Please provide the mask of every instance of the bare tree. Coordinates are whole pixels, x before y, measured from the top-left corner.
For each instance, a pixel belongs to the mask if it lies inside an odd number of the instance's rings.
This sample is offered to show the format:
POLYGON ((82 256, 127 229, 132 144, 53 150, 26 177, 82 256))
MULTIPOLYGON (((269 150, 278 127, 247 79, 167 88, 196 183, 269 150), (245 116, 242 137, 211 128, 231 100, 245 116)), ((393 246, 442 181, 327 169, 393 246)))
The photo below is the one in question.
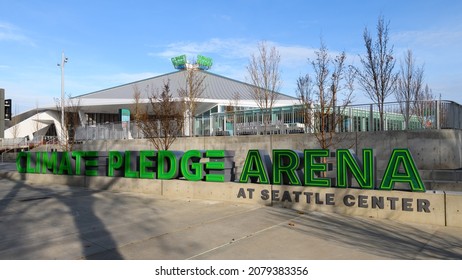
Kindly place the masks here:
POLYGON ((140 128, 145 136, 154 146, 158 150, 168 150, 178 136, 182 135, 182 131, 184 122, 184 113, 182 103, 174 100, 170 91, 169 80, 163 84, 160 94, 158 89, 151 88, 151 93, 149 97, 151 114, 147 111, 140 115, 140 128))
POLYGON ((434 127, 436 120, 436 107, 437 105, 435 101, 435 97, 428 85, 426 85, 424 89, 419 91, 416 96, 416 98, 413 107, 413 112, 417 117, 420 123, 422 128, 436 128, 434 127))
POLYGON ((366 49, 366 56, 360 56, 360 60, 362 65, 362 70, 357 69, 359 83, 365 92, 373 102, 377 104, 380 116, 379 130, 384 130, 384 105, 386 98, 393 93, 398 76, 399 75, 393 72, 395 61, 393 55, 393 46, 389 47, 389 28, 388 30, 389 23, 385 23, 383 17, 379 17, 377 25, 377 39, 374 43, 367 28, 364 29, 363 36, 364 42, 366 49))
MULTIPOLYGON (((239 104, 240 100, 240 96, 239 92, 235 92, 232 97, 229 101, 228 104, 225 108, 226 116, 226 120, 232 124, 233 135, 236 135, 236 124, 237 122, 235 113, 238 109, 239 104)), ((227 130, 226 124, 224 124, 224 130, 227 130)))
POLYGON ((296 94, 299 101, 302 107, 302 113, 304 125, 304 129, 305 133, 310 132, 312 127, 313 111, 314 102, 313 99, 314 95, 313 90, 313 83, 312 79, 309 74, 304 75, 306 76, 301 76, 297 79, 297 83, 296 94))
POLYGON ((403 115, 405 123, 405 128, 409 130, 409 123, 411 115, 412 108, 415 104, 417 100, 423 89, 423 75, 424 71, 423 66, 419 67, 415 66, 415 59, 413 58, 412 51, 408 50, 405 56, 404 62, 401 63, 400 67, 401 71, 397 81, 395 95, 396 99, 399 104, 401 112, 403 115))
POLYGON ((353 92, 354 70, 350 67, 345 66, 346 55, 344 52, 334 57, 329 54, 325 44, 321 42, 321 46, 319 50, 315 52, 316 58, 311 63, 313 71, 313 78, 301 78, 301 81, 309 84, 304 86, 312 92, 305 92, 304 97, 305 104, 314 103, 312 115, 315 121, 309 121, 310 129, 314 134, 321 148, 326 149, 337 144, 344 139, 337 134, 345 118, 344 112, 347 106, 351 104, 353 92), (339 94, 343 96, 342 104, 338 105, 339 94), (312 82, 314 89, 310 89, 312 82), (306 96, 312 95, 311 98, 306 96))
POLYGON ((139 138, 140 136, 139 134, 141 129, 143 117, 145 116, 147 110, 145 105, 147 105, 141 102, 141 92, 137 85, 133 85, 133 102, 131 110, 131 115, 132 113, 134 124, 135 122, 136 137, 139 138))
POLYGON ((79 112, 81 107, 80 104, 80 99, 76 99, 69 95, 68 94, 68 98, 62 102, 58 99, 55 99, 56 107, 59 112, 64 112, 64 123, 60 123, 60 132, 59 139, 60 137, 59 145, 62 151, 72 151, 74 147, 77 127, 80 125, 80 121, 79 112), (64 110, 61 110, 61 104, 65 104, 64 110))
POLYGON ((278 92, 281 85, 281 80, 279 67, 280 59, 280 55, 274 46, 269 49, 265 41, 258 44, 258 55, 252 54, 247 70, 250 77, 250 81, 253 86, 251 93, 259 108, 262 114, 262 121, 264 122, 265 130, 265 135, 267 132, 267 126, 270 120, 273 107, 278 97, 278 92))
POLYGON ((203 98, 203 94, 206 88, 204 81, 207 76, 200 70, 195 68, 184 70, 186 77, 186 84, 184 88, 180 88, 178 91, 179 96, 181 97, 184 103, 185 107, 185 111, 187 115, 189 128, 189 135, 190 137, 194 136, 194 118, 196 114, 198 102, 203 98))
POLYGON ((230 99, 228 105, 226 109, 228 112, 232 112, 237 111, 239 107, 239 103, 241 99, 241 96, 239 92, 235 92, 232 97, 232 99, 230 99))

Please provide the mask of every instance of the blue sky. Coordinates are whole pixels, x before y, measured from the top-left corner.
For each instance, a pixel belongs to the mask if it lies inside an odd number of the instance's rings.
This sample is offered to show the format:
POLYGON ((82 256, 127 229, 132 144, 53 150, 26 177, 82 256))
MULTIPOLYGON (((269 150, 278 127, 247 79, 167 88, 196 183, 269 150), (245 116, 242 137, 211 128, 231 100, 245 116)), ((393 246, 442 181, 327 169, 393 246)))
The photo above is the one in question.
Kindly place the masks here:
MULTIPOLYGON (((408 48, 412 50, 418 64, 425 66, 425 80, 436 95, 442 94, 442 98, 462 103, 462 1, 375 1, 371 0, 365 1, 263 1, 259 0, 235 1, 85 1, 44 1, 0 0, 0 87, 5 89, 7 98, 13 98, 13 113, 20 113, 32 108, 54 105, 53 97, 60 98, 61 83, 59 64, 62 50, 70 60, 65 66, 65 93, 74 96, 174 71, 169 58, 186 53, 190 58, 200 54, 213 58, 214 62, 211 72, 244 81, 247 75, 246 68, 250 55, 256 52, 257 43, 263 40, 276 47, 280 53, 283 84, 281 92, 295 96, 295 83, 298 76, 312 71, 307 61, 319 47, 321 37, 331 53, 346 52, 350 63, 359 64, 359 55, 364 53, 362 34, 366 26, 374 36, 378 17, 382 15, 390 24, 390 38, 394 48, 395 57, 400 61, 408 48)), ((355 103, 366 103, 370 102, 358 88, 355 95, 355 103)))

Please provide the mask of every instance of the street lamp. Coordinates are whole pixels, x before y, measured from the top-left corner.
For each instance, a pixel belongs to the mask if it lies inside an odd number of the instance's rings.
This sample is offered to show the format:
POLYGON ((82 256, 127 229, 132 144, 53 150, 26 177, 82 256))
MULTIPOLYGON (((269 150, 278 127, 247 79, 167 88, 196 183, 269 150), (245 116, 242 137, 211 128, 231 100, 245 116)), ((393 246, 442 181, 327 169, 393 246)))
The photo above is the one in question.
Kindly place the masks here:
POLYGON ((57 64, 58 68, 59 66, 61 70, 61 127, 62 131, 61 132, 63 137, 65 135, 65 131, 64 114, 64 109, 65 105, 64 98, 64 64, 68 62, 68 58, 66 56, 65 58, 64 52, 62 52, 61 63, 57 64))

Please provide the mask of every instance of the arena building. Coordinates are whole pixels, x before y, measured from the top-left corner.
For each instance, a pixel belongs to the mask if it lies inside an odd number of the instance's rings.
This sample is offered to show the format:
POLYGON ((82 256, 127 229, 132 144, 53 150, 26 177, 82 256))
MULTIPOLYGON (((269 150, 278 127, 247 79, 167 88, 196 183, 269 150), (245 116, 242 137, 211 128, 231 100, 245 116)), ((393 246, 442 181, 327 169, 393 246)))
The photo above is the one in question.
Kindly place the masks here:
MULTIPOLYGON (((97 91, 73 97, 68 101, 69 106, 78 106, 79 124, 80 131, 85 130, 85 137, 90 129, 94 134, 96 129, 108 131, 106 127, 110 126, 114 128, 111 133, 101 133, 99 138, 106 136, 110 138, 117 137, 117 130, 121 135, 125 133, 120 125, 121 121, 120 109, 132 109, 134 104, 134 94, 136 90, 140 93, 139 104, 148 104, 150 95, 160 90, 168 81, 173 100, 181 101, 179 91, 187 86, 187 71, 196 71, 204 80, 204 90, 201 97, 197 99, 197 106, 194 118, 196 122, 194 135, 214 135, 221 132, 214 131, 212 121, 211 114, 224 112, 232 107, 232 110, 254 109, 259 108, 252 94, 256 87, 250 84, 215 74, 200 68, 193 69, 186 67, 174 72, 97 91)), ((26 138, 30 141, 41 141, 46 138, 59 136, 61 132, 61 114, 59 106, 55 107, 37 108, 15 116, 7 124, 5 132, 5 138, 26 138)), ((277 92, 277 99, 274 107, 291 106, 297 103, 297 98, 277 92)), ((186 120, 184 135, 189 135, 189 124, 186 120)), ((132 138, 131 132, 125 137, 132 138)))

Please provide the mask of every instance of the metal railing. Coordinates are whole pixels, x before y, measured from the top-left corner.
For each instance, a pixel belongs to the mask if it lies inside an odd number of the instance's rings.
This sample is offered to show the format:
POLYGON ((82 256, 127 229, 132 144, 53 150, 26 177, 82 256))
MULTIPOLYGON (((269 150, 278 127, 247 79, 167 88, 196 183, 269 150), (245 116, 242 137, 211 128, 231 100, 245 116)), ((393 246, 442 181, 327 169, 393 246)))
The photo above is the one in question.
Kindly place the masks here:
MULTIPOLYGON (((388 102, 383 105, 383 117, 381 122, 380 111, 377 104, 369 104, 353 105, 345 107, 337 107, 328 114, 321 114, 319 107, 313 106, 309 108, 299 105, 273 108, 271 113, 264 114, 258 109, 231 112, 215 113, 205 117, 195 117, 194 122, 194 136, 228 136, 274 134, 312 133, 320 130, 321 115, 330 123, 329 119, 336 118, 335 123, 323 129, 339 132, 352 132, 389 130, 462 129, 462 106, 452 101, 438 101, 427 101, 408 103, 388 102)), ((146 138, 134 121, 128 126, 122 123, 109 123, 76 128, 75 141, 93 140, 142 139, 146 138)), ((185 136, 184 132, 179 132, 180 136, 185 136)))
POLYGON ((10 153, 16 154, 16 152, 24 150, 29 150, 33 148, 36 148, 40 146, 44 146, 47 151, 55 147, 59 142, 58 137, 54 136, 39 136, 41 137, 36 137, 30 141, 27 137, 16 138, 12 138, 0 139, 0 147, 1 161, 3 162, 6 155, 10 153))
POLYGON ((30 144, 27 138, 23 137, 24 138, 12 138, 8 139, 8 138, 4 139, 0 139, 0 146, 1 162, 4 162, 4 158, 6 154, 13 152, 15 152, 22 149, 28 148, 30 144))
POLYGON ((88 126, 82 127, 84 126, 77 127, 75 133, 74 139, 77 141, 90 140, 108 140, 127 139, 134 138, 130 135, 139 135, 139 133, 136 133, 136 127, 133 127, 133 132, 126 126, 122 123, 106 123, 108 124, 103 124, 88 126))
POLYGON ((273 108, 271 113, 265 114, 259 109, 231 112, 215 113, 211 115, 212 123, 212 130, 211 135, 250 135, 273 134, 308 133, 316 132, 321 129, 341 132, 378 131, 428 129, 462 129, 462 106, 452 101, 441 101, 427 101, 403 103, 393 102, 384 103, 381 114, 377 104, 370 104, 354 105, 332 109, 327 113, 322 113, 320 108, 316 106, 305 107, 301 105, 273 108), (321 128, 321 118, 325 118, 324 122, 329 124, 321 128))

